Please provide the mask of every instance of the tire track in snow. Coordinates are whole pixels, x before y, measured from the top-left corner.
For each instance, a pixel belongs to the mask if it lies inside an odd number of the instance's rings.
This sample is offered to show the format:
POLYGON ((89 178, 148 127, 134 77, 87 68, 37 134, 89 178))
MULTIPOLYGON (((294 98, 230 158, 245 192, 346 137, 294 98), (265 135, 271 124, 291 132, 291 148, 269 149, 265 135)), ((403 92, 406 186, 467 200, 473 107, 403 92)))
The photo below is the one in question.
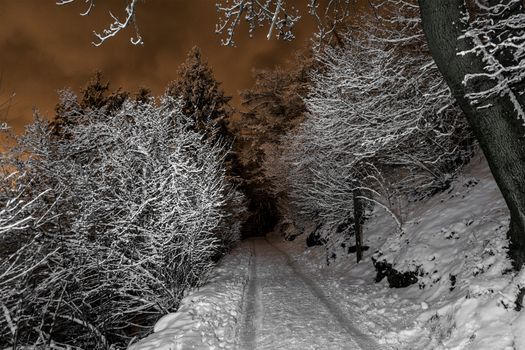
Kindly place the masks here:
POLYGON ((302 271, 300 267, 294 262, 288 254, 273 244, 266 240, 269 246, 270 246, 281 254, 285 259, 287 264, 294 272, 305 284, 309 288, 311 293, 318 299, 337 321, 340 325, 363 350, 377 350, 384 349, 384 347, 380 345, 372 338, 363 333, 363 332, 353 325, 353 322, 345 314, 324 292, 321 287, 302 271))
POLYGON ((250 259, 249 276, 248 288, 244 297, 245 299, 244 312, 245 316, 240 337, 240 349, 256 349, 257 328, 259 330, 262 323, 262 310, 260 290, 257 283, 257 254, 254 240, 250 240, 250 245, 251 255, 250 259))

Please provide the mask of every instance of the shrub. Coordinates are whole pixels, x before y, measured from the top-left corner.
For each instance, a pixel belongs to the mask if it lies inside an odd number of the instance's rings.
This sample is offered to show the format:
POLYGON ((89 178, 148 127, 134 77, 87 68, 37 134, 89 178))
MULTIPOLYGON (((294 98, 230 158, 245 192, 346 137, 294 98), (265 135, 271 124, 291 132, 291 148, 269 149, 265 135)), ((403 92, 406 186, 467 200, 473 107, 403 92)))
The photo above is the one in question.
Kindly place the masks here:
POLYGON ((125 348, 134 338, 147 332, 159 316, 177 308, 179 300, 187 289, 202 282, 218 254, 239 237, 238 227, 227 227, 228 220, 243 213, 243 199, 226 179, 224 161, 229 145, 207 141, 203 134, 187 128, 177 102, 165 96, 157 104, 151 99, 134 102, 127 99, 118 110, 108 113, 107 107, 81 107, 72 92, 62 92, 63 133, 58 137, 49 123, 39 118, 28 127, 25 135, 3 160, 4 180, 7 189, 0 198, 0 242, 11 249, 0 258, 0 303, 4 316, 0 321, 0 342, 15 347, 29 346, 63 348, 72 347, 106 349, 125 348))

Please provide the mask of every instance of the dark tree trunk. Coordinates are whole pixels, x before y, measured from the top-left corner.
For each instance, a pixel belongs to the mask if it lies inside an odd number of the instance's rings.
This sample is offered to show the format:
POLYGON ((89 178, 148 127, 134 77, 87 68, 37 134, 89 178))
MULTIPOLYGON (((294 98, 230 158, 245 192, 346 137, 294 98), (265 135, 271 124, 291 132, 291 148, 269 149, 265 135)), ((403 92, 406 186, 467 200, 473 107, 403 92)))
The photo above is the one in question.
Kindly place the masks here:
POLYGON ((362 226, 363 221, 364 223, 363 216, 363 212, 364 210, 362 201, 363 201, 360 197, 362 192, 358 189, 354 189, 353 192, 354 221, 355 232, 356 246, 356 256, 357 262, 361 261, 363 257, 362 230, 363 232, 362 226))
MULTIPOLYGON (((508 235, 510 242, 509 253, 518 270, 525 262, 525 129, 518 119, 513 106, 509 98, 505 96, 492 98, 484 101, 492 107, 477 109, 471 105, 465 96, 466 90, 463 81, 465 75, 482 72, 484 65, 480 57, 473 55, 458 56, 457 53, 471 48, 472 44, 469 40, 457 39, 467 28, 466 18, 467 10, 463 0, 419 0, 423 28, 426 36, 431 53, 438 67, 451 90, 453 95, 464 112, 474 133, 486 157, 493 175, 502 193, 511 214, 511 223, 508 235)), ((492 86, 493 81, 476 81, 476 86, 469 85, 469 89, 483 91, 492 86)))

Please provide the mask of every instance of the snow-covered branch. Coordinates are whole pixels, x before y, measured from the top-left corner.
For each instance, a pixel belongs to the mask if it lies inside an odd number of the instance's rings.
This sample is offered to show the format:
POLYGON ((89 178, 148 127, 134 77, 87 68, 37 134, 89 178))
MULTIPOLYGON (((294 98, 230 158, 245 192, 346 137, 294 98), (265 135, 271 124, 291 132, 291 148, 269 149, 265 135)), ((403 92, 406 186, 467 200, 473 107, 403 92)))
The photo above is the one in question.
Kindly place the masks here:
MULTIPOLYGON (((97 39, 98 40, 93 42, 93 45, 98 46, 102 45, 107 40, 115 36, 125 29, 132 25, 134 26, 135 36, 130 38, 130 42, 134 45, 144 44, 135 19, 136 9, 139 0, 129 0, 129 1, 125 8, 125 15, 123 20, 118 17, 111 12, 109 14, 113 20, 109 27, 100 32, 93 32, 97 39)), ((85 0, 87 7, 85 11, 80 14, 83 16, 87 16, 91 14, 97 0, 85 0)), ((75 2, 78 0, 57 0, 57 5, 67 5, 75 2)))
POLYGON ((174 309, 186 289, 202 282, 220 251, 239 238, 239 225, 231 225, 231 218, 243 213, 243 198, 227 179, 224 161, 229 146, 217 141, 207 141, 203 134, 188 128, 178 102, 169 97, 143 102, 125 101, 119 109, 111 112, 105 107, 88 106, 82 109, 72 92, 63 92, 61 104, 62 127, 54 130, 45 119, 38 118, 18 141, 18 145, 2 158, 0 196, 0 304, 6 317, 0 320, 0 344, 39 347, 59 340, 64 347, 95 348, 124 348, 132 339, 130 329, 145 333, 159 316, 174 309))
MULTIPOLYGON (((293 31, 294 27, 298 23, 302 16, 300 10, 292 5, 288 5, 286 0, 268 0, 264 1, 252 0, 234 0, 232 1, 218 1, 216 7, 219 14, 219 22, 216 27, 216 33, 225 35, 225 39, 221 40, 223 45, 231 46, 235 44, 234 39, 235 32, 243 20, 248 24, 250 37, 259 27, 268 27, 267 38, 269 40, 275 35, 278 39, 291 40, 295 38, 293 31)), ((350 0, 331 0, 322 5, 318 0, 304 0, 304 4, 308 12, 316 21, 318 28, 317 37, 322 40, 333 32, 337 24, 343 22, 349 14, 355 4, 350 0)))
MULTIPOLYGON (((304 217, 313 218, 320 222, 337 225, 351 214, 354 188, 365 188, 363 196, 394 213, 394 197, 409 195, 418 197, 445 188, 458 167, 469 156, 471 141, 469 129, 463 116, 455 105, 448 88, 430 57, 417 19, 418 9, 406 1, 386 3, 378 12, 390 24, 386 26, 363 25, 362 32, 340 33, 341 46, 327 47, 317 55, 320 69, 311 74, 312 88, 304 100, 308 111, 308 116, 302 125, 289 136, 283 156, 283 170, 287 175, 290 195, 304 217)), ((395 213, 396 222, 400 224, 402 219, 395 213)))
POLYGON ((523 48, 525 43, 525 15, 522 1, 514 0, 495 1, 491 0, 476 0, 465 14, 465 20, 468 24, 468 30, 458 39, 470 41, 472 48, 458 53, 460 55, 478 55, 484 63, 484 71, 466 75, 464 79, 464 85, 472 91, 466 95, 473 105, 480 109, 485 108, 490 104, 489 100, 495 97, 507 96, 513 105, 517 117, 525 124, 525 115, 523 95, 523 84, 525 77, 525 52, 523 48))
MULTIPOLYGON (((294 28, 301 18, 301 11, 293 5, 289 5, 287 0, 216 0, 216 10, 219 16, 215 32, 225 36, 221 41, 223 45, 230 46, 235 45, 234 37, 237 29, 244 21, 247 25, 249 34, 251 37, 258 28, 267 27, 267 32, 266 36, 269 41, 273 37, 285 40, 295 39, 294 28)), ((354 0, 331 0, 321 5, 318 0, 303 0, 306 14, 310 15, 315 19, 318 28, 316 36, 321 40, 332 34, 338 24, 343 22, 356 6, 354 0)), ((133 25, 136 35, 130 39, 132 44, 137 45, 143 43, 135 18, 138 0, 129 0, 125 10, 125 16, 123 20, 110 12, 113 22, 101 32, 93 32, 98 40, 92 44, 99 46, 125 29, 133 25)), ((80 14, 86 16, 92 14, 97 0, 85 0, 86 10, 80 14)), ((57 5, 66 5, 82 1, 76 0, 56 0, 57 5)))

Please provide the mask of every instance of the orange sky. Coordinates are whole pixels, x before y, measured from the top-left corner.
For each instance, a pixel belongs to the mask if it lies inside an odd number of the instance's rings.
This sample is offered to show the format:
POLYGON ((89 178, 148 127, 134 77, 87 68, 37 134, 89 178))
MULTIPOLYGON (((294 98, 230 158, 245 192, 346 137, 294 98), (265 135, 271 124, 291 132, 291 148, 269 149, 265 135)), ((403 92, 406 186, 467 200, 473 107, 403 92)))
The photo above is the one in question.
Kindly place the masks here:
MULTIPOLYGON (((217 17, 214 0, 150 0, 139 3, 137 18, 145 44, 141 46, 133 46, 128 41, 132 31, 128 31, 107 42, 101 47, 94 47, 91 43, 94 38, 91 31, 104 29, 111 22, 107 10, 111 9, 120 14, 126 2, 122 0, 99 0, 91 17, 82 17, 78 15, 84 8, 84 0, 78 0, 78 5, 56 6, 54 0, 0 0, 0 71, 2 75, 0 101, 4 100, 13 91, 17 93, 7 117, 0 114, 1 122, 6 121, 19 132, 32 118, 32 110, 34 106, 50 117, 57 99, 56 90, 69 86, 77 91, 99 69, 113 86, 135 91, 138 86, 150 87, 155 93, 161 93, 168 82, 175 78, 176 70, 192 46, 199 46, 228 94, 236 96, 238 90, 249 87, 252 82, 252 68, 262 68, 284 63, 291 53, 302 46, 314 29, 313 21, 305 16, 296 29, 297 40, 293 42, 267 41, 264 30, 250 40, 245 29, 237 33, 237 48, 220 47, 220 38, 214 32, 217 17)), ((303 4, 304 0, 294 1, 303 4)))

